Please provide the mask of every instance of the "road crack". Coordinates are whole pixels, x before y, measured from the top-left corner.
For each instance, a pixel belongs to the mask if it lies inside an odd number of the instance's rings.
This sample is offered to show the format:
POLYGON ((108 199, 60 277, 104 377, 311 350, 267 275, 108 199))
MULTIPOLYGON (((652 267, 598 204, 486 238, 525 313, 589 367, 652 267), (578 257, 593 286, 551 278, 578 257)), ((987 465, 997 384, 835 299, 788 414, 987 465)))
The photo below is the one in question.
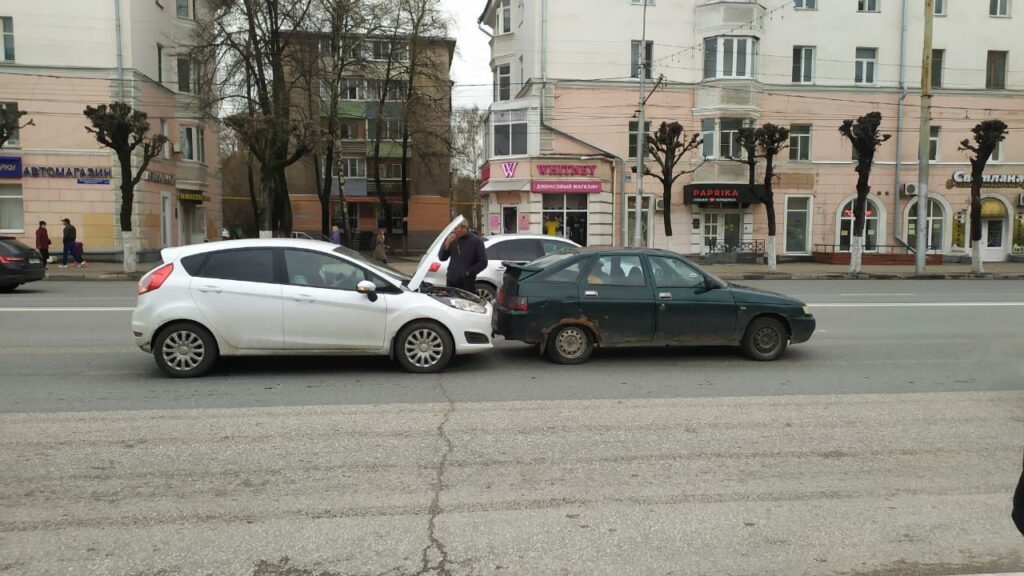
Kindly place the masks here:
POLYGON ((445 448, 435 469, 435 479, 433 485, 433 493, 428 513, 427 536, 429 542, 422 551, 421 568, 413 576, 424 576, 431 574, 438 576, 450 576, 451 572, 449 567, 450 561, 447 549, 443 541, 438 537, 436 526, 437 518, 444 512, 440 504, 440 496, 444 486, 444 477, 448 460, 453 451, 453 443, 446 430, 451 416, 455 410, 455 403, 449 396, 442 381, 438 380, 438 386, 447 405, 441 421, 435 431, 444 444, 445 448))

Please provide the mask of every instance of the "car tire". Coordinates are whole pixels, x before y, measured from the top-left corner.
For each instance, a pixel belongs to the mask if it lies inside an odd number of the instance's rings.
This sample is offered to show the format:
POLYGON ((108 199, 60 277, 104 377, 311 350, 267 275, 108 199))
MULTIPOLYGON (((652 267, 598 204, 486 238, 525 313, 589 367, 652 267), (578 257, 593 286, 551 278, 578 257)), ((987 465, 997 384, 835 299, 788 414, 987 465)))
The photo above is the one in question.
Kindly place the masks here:
POLYGON ((452 337, 446 329, 436 322, 427 320, 413 322, 404 327, 398 334, 395 341, 394 354, 401 367, 408 372, 417 373, 435 373, 444 369, 451 361, 454 355, 454 343, 452 337))
POLYGON ((169 325, 162 329, 154 340, 153 353, 157 366, 168 376, 174 378, 191 378, 201 376, 209 371, 215 363, 219 355, 219 350, 215 339, 211 333, 200 325, 189 322, 178 322, 169 325))
POLYGON ((476 282, 476 294, 488 302, 494 302, 497 295, 497 290, 489 284, 485 282, 476 282))
POLYGON ((571 365, 581 364, 587 360, 593 352, 594 344, 594 338, 592 332, 586 327, 575 325, 565 325, 558 328, 551 333, 545 347, 546 353, 551 360, 558 364, 571 365))
POLYGON ((748 358, 759 361, 771 361, 777 359, 786 349, 788 342, 788 333, 784 324, 776 318, 768 317, 759 317, 752 321, 748 326, 742 341, 742 350, 748 358))
POLYGON ((18 288, 21 284, 9 284, 7 285, 0 286, 0 293, 7 293, 12 292, 18 288))

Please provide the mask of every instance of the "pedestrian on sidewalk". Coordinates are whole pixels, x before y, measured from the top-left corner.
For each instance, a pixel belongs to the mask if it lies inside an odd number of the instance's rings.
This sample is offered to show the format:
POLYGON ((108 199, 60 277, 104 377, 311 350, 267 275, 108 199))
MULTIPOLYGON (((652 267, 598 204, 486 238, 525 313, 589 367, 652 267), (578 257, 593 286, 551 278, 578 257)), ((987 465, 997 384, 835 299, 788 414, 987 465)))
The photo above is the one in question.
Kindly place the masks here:
POLYGON ((45 268, 49 261, 49 248, 52 243, 48 235, 45 221, 40 221, 39 226, 36 231, 36 249, 40 252, 44 267, 45 268))
POLYGON ((63 218, 62 223, 64 224, 63 233, 63 245, 62 262, 59 267, 64 268, 68 267, 68 260, 69 256, 73 258, 74 262, 74 267, 81 267, 86 265, 82 256, 80 250, 76 250, 77 231, 68 218, 63 218))
POLYGON ((474 232, 470 231, 467 223, 463 220, 447 238, 439 251, 438 257, 442 261, 451 260, 447 270, 446 285, 451 288, 458 288, 476 294, 476 276, 487 267, 488 262, 483 239, 474 232))
POLYGON ((341 245, 342 243, 340 230, 337 225, 333 225, 331 229, 331 233, 329 239, 332 244, 341 245))
POLYGON ((387 253, 390 248, 386 243, 386 236, 384 228, 379 228, 377 233, 373 255, 373 258, 387 265, 387 253))

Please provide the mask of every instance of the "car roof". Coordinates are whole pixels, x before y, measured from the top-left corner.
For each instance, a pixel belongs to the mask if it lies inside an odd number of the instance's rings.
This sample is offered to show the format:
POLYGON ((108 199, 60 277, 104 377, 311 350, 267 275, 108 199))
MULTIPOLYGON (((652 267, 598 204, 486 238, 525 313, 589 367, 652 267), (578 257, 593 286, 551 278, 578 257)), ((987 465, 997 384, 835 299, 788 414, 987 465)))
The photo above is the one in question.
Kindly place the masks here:
POLYGON ((225 240, 165 248, 160 252, 165 261, 175 260, 182 257, 216 251, 232 249, 259 248, 303 248, 326 252, 332 251, 337 245, 322 241, 296 238, 268 238, 264 239, 247 239, 225 240))
POLYGON ((510 239, 542 239, 555 240, 573 244, 575 243, 566 238, 555 236, 539 234, 498 234, 484 237, 484 240, 489 242, 502 241, 510 239))

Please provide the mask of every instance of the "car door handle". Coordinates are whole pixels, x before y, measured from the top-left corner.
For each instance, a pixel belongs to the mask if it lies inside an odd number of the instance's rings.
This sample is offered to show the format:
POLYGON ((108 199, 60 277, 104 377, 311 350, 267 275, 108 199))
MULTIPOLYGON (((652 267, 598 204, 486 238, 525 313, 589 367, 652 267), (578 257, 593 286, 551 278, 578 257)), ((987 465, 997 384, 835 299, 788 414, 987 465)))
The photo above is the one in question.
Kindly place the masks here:
POLYGON ((584 293, 584 297, 591 298, 597 298, 599 294, 598 293, 597 291, 593 290, 586 290, 584 293))
POLYGON ((223 288, 213 285, 205 285, 199 287, 199 292, 210 293, 221 293, 223 288))
POLYGON ((660 300, 672 300, 672 294, 668 292, 662 292, 658 294, 658 296, 660 300))
POLYGON ((313 302, 316 300, 313 296, 306 294, 296 294, 292 295, 292 299, 296 301, 303 302, 313 302))

